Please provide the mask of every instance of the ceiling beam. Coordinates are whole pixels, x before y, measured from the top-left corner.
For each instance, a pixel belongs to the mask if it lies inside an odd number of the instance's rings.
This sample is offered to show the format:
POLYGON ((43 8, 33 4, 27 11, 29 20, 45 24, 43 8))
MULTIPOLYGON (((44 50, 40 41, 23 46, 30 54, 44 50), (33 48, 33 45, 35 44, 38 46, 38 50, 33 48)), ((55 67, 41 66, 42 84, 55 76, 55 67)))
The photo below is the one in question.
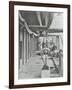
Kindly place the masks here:
POLYGON ((45 19, 45 25, 47 28, 48 20, 48 16, 46 14, 45 19))
POLYGON ((42 26, 42 22, 40 12, 36 12, 37 14, 37 16, 40 26, 42 26))
MULTIPOLYGON (((30 27, 46 27, 46 25, 41 25, 43 26, 37 25, 27 25, 30 27)), ((21 22, 18 23, 24 27, 26 26, 21 22)))
MULTIPOLYGON (((47 30, 48 33, 54 33, 57 32, 55 33, 59 32, 57 33, 63 32, 63 29, 47 29, 47 27, 45 26, 33 25, 29 25, 29 28, 33 31, 42 31, 47 30)), ((25 28, 24 24, 20 23, 18 24, 22 25, 22 28, 25 28)))

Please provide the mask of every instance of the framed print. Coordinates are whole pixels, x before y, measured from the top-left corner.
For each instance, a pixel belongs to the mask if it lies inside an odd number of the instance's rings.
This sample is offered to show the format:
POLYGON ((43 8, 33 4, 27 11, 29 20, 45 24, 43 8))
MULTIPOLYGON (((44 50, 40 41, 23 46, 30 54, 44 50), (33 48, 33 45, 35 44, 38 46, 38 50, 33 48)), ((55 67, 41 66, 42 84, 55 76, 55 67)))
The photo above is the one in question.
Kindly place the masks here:
POLYGON ((41 3, 26 2, 22 2, 10 1, 9 4, 9 88, 21 88, 36 87, 53 86, 66 85, 70 85, 70 5, 59 4, 41 3))

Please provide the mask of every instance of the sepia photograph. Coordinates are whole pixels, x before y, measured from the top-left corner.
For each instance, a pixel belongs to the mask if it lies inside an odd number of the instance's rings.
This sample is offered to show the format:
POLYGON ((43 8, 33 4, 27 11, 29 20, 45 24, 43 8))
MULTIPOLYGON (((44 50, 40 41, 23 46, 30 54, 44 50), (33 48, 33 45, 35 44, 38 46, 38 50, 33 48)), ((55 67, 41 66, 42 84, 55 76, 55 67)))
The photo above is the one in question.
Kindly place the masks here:
POLYGON ((9 2, 9 41, 9 87, 12 88, 19 88, 36 87, 51 86, 66 85, 70 85, 70 5, 54 4, 35 3, 25 2, 16 2, 10 1, 12 2, 9 2))

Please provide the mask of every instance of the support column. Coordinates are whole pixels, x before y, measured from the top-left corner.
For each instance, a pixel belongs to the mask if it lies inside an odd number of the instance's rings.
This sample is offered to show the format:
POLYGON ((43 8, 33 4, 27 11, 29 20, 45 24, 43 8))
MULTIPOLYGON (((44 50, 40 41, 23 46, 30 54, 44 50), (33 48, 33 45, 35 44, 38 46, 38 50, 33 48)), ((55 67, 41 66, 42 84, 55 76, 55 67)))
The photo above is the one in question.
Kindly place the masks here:
POLYGON ((28 31, 27 33, 27 47, 26 45, 27 51, 27 62, 28 60, 28 52, 29 54, 28 49, 28 31))
POLYGON ((22 69, 23 63, 23 52, 24 54, 23 49, 23 31, 21 29, 19 32, 19 68, 22 69))
POLYGON ((30 33, 29 35, 29 59, 30 57, 30 33))
POLYGON ((24 30, 22 30, 22 65, 24 65, 24 37, 23 39, 24 35, 24 30))
POLYGON ((24 65, 26 62, 26 32, 24 28, 24 38, 23 36, 24 40, 24 65))
POLYGON ((26 37, 25 44, 25 48, 26 52, 25 50, 26 55, 25 53, 26 61, 25 59, 26 62, 24 63, 27 63, 27 30, 26 33, 26 37))
POLYGON ((56 37, 57 49, 59 49, 59 36, 56 36, 56 37))

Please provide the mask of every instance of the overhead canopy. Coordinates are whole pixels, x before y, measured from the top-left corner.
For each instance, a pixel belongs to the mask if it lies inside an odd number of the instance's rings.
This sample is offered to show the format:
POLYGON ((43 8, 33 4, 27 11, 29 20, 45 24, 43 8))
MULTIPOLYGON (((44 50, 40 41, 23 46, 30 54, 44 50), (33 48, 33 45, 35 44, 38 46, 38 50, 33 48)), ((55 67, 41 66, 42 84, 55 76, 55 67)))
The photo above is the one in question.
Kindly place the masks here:
POLYGON ((60 14, 59 14, 55 16, 54 17, 52 23, 49 28, 50 29, 63 29, 63 13, 62 13, 60 14))
MULTIPOLYGON (((63 31, 63 13, 58 12, 60 13, 56 12, 48 12, 34 11, 26 11, 22 10, 24 11, 20 10, 19 12, 24 20, 25 20, 30 30, 35 31, 39 30, 43 31, 44 30, 48 30, 49 32, 53 31, 51 32, 55 31, 55 32, 59 31, 59 32, 63 31)), ((20 18, 19 17, 20 22, 20 26, 24 25, 24 24, 20 18)))

